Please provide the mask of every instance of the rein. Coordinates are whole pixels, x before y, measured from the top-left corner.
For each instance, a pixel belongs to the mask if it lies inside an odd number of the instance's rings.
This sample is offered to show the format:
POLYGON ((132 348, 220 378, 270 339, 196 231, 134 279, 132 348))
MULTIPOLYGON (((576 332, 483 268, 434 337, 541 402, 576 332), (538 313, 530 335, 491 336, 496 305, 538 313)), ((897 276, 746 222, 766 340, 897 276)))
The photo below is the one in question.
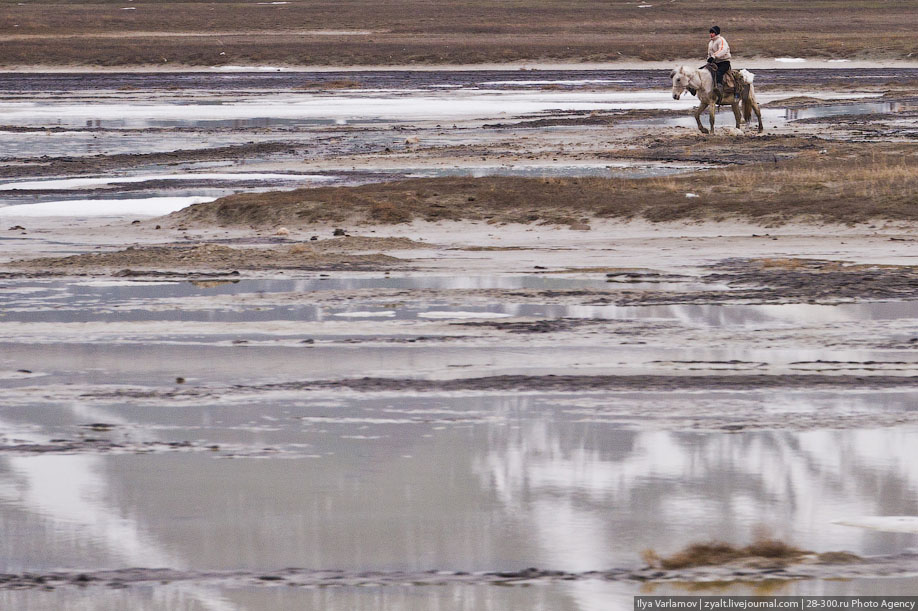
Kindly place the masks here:
POLYGON ((702 86, 702 81, 699 75, 698 70, 694 74, 690 74, 688 83, 686 88, 693 96, 697 96, 697 92, 702 86), (698 81, 696 86, 695 81, 698 81))

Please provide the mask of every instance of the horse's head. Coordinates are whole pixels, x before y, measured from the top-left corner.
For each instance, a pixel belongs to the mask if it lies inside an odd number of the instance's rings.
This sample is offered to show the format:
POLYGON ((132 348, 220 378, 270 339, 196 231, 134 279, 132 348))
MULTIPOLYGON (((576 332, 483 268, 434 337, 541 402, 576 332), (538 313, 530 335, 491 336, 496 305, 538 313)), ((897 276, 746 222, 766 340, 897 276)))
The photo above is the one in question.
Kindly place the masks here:
POLYGON ((684 91, 689 87, 690 75, 683 65, 672 71, 670 75, 672 82, 672 94, 674 99, 678 100, 684 91))

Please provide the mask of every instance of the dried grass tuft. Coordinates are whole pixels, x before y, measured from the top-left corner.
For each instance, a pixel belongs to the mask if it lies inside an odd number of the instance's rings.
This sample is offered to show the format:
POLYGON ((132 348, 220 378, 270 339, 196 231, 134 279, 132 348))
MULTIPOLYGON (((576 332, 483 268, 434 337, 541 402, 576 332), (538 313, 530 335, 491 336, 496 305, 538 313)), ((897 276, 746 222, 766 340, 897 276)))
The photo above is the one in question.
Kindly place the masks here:
POLYGON ((738 547, 722 542, 694 543, 670 556, 660 558, 654 550, 645 550, 641 556, 649 566, 670 570, 704 566, 715 566, 743 560, 767 560, 789 563, 811 553, 776 539, 760 539, 744 547, 738 547))

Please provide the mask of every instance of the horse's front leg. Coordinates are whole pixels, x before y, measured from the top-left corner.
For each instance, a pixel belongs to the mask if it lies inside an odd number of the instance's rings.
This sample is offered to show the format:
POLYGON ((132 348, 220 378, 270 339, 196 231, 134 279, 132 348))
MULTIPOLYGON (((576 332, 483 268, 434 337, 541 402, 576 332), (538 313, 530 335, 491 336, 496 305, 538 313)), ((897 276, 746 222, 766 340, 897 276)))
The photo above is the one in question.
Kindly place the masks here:
MULTIPOLYGON (((704 102, 702 102, 699 106, 694 113, 694 117, 696 120, 697 125, 700 131, 705 134, 709 133, 708 129, 703 126, 700 117, 702 113, 709 104, 704 102)), ((711 124, 713 129, 713 118, 711 124)))
POLYGON ((708 108, 709 108, 710 124, 710 130, 713 134, 715 123, 716 105, 714 102, 710 102, 708 108))

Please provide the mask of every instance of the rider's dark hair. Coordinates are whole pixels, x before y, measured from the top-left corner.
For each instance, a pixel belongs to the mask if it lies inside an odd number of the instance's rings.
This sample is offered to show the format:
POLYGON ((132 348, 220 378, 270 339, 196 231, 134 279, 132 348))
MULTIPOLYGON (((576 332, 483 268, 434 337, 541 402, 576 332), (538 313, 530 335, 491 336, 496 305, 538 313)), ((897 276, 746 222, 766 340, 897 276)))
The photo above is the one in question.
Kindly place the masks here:
POLYGON ((719 26, 715 25, 716 26, 711 27, 709 31, 711 33, 713 33, 717 35, 720 35, 720 30, 719 26))

